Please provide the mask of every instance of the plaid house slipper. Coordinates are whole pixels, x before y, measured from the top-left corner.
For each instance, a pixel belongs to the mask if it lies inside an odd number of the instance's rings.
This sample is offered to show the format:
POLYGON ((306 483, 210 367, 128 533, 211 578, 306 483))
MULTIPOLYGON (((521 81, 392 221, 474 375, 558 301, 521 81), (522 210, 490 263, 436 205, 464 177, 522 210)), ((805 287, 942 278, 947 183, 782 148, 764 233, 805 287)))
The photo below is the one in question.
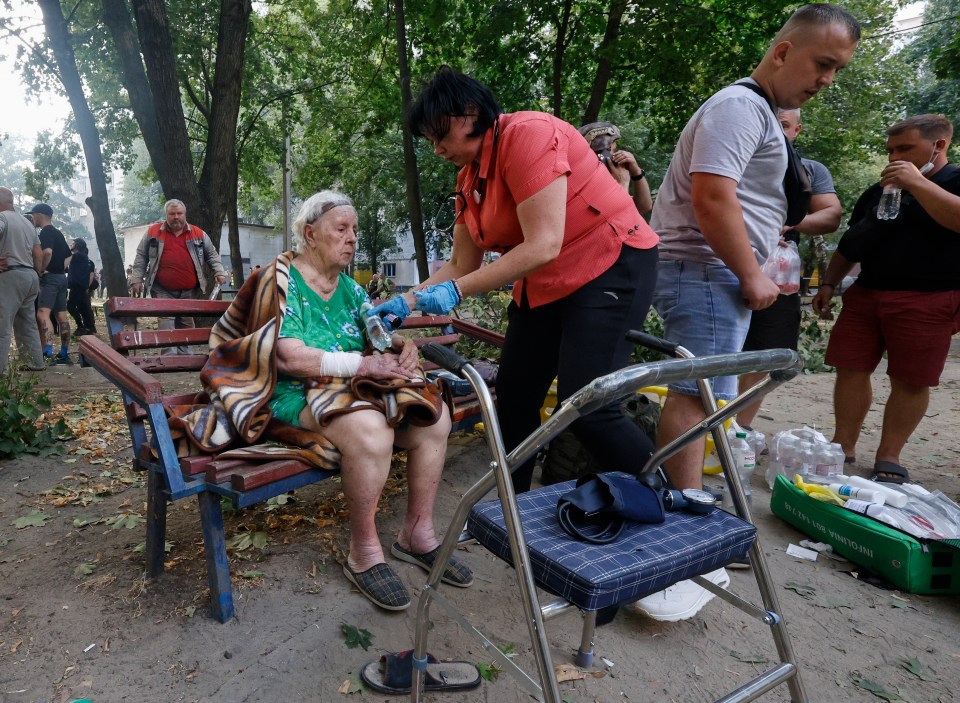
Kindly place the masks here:
MULTIPOLYGON (((377 661, 370 662, 361 669, 360 676, 365 685, 377 692, 402 695, 410 693, 412 686, 412 671, 413 653, 411 649, 402 652, 385 654, 377 661)), ((426 669, 424 671, 424 691, 462 691, 477 688, 480 684, 481 678, 477 667, 473 664, 461 661, 439 661, 428 652, 426 669)))
POLYGON ((343 565, 343 571, 348 580, 356 586, 363 595, 380 608, 393 611, 405 610, 411 605, 411 599, 409 593, 395 572, 385 563, 380 563, 363 572, 353 572, 347 563, 343 565))
MULTIPOLYGON (((474 577, 471 569, 462 561, 451 555, 441 578, 442 582, 464 589, 473 583, 474 577)), ((440 548, 439 546, 426 553, 416 554, 402 547, 398 541, 391 546, 391 555, 403 561, 414 564, 429 572, 434 564, 440 548)))

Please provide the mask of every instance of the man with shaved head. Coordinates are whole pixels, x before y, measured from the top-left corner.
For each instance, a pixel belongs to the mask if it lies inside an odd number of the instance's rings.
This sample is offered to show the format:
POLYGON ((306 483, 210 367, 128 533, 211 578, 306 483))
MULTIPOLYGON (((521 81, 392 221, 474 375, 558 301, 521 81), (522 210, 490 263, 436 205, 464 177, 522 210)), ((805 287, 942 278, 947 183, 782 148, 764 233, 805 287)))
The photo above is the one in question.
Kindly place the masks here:
MULTIPOLYGON (((837 72, 850 62, 860 35, 860 25, 846 10, 832 4, 811 4, 799 8, 780 30, 751 76, 717 92, 698 109, 682 132, 653 209, 651 225, 661 238, 658 280, 653 305, 664 319, 664 337, 681 344, 697 356, 735 352, 741 350, 753 311, 771 306, 780 290, 759 268, 776 247, 783 226, 788 223, 788 199, 784 184, 789 161, 786 141, 777 116, 777 108, 798 108, 832 82, 837 72)), ((670 385, 659 429, 659 445, 664 445, 704 418, 704 410, 695 381, 670 385)), ((640 600, 637 607, 660 621, 691 618, 713 596, 691 582, 682 582, 665 591, 640 600)), ((701 438, 664 463, 675 489, 701 488, 703 442, 701 438)), ((737 394, 735 376, 712 379, 714 395, 728 401, 737 394)), ((722 568, 705 576, 723 587, 730 581, 722 568)), ((790 215, 804 209, 802 198, 796 198, 790 215)))

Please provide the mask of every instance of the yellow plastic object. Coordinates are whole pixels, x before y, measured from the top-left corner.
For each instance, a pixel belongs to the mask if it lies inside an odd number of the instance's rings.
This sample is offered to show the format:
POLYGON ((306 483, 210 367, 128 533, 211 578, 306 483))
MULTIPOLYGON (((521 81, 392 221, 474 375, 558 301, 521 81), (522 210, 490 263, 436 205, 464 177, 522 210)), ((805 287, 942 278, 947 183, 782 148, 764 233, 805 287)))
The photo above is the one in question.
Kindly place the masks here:
POLYGON ((795 485, 809 495, 810 497, 820 501, 842 506, 846 502, 834 491, 825 486, 811 483, 806 483, 802 480, 801 475, 797 474, 794 478, 795 485))
MULTIPOLYGON (((706 438, 704 466, 704 473, 710 475, 722 473, 722 468, 719 463, 715 449, 715 445, 711 434, 707 434, 706 438)), ((557 383, 555 378, 548 392, 540 411, 541 423, 546 422, 557 405, 557 383)), ((665 401, 668 388, 661 386, 651 386, 640 389, 637 393, 655 395, 662 406, 665 401)), ((728 419, 724 424, 724 431, 729 430, 732 421, 728 419)), ((727 403, 723 400, 719 400, 717 405, 721 407, 727 403)))

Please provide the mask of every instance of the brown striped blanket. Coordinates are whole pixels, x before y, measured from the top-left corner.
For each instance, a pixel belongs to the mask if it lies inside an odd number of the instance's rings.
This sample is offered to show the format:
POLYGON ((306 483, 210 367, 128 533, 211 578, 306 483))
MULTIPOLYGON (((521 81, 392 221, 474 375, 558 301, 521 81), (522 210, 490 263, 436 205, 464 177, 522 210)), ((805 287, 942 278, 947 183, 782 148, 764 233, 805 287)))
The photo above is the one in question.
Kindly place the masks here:
MULTIPOLYGON (((339 468, 340 452, 319 433, 283 423, 273 418, 268 404, 277 382, 276 349, 286 303, 292 252, 287 252, 246 280, 229 308, 212 329, 209 343, 212 351, 200 375, 204 390, 191 405, 168 408, 170 428, 180 456, 217 452, 222 458, 242 458, 254 461, 271 461, 282 458, 298 459, 319 468, 334 469, 339 468)), ((340 378, 325 376, 306 379, 306 398, 308 405, 323 425, 336 416, 362 409, 375 408, 384 413, 391 427, 403 422, 421 426, 433 425, 441 415, 443 402, 439 389, 422 378, 405 381, 386 381, 360 377, 340 378)))

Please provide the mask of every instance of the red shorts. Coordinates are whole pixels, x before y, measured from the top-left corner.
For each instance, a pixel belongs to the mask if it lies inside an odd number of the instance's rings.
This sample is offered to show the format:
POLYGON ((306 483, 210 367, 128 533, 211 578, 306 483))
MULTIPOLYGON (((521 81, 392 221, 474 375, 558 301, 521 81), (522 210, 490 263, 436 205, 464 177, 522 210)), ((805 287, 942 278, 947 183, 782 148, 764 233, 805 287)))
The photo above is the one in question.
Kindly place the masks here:
POLYGON ((885 350, 888 354, 887 374, 892 378, 907 384, 920 387, 938 386, 951 343, 951 337, 960 330, 960 291, 944 291, 928 292, 871 290, 854 284, 843 295, 843 307, 830 337, 825 360, 827 364, 846 370, 873 373, 880 361, 885 350))

